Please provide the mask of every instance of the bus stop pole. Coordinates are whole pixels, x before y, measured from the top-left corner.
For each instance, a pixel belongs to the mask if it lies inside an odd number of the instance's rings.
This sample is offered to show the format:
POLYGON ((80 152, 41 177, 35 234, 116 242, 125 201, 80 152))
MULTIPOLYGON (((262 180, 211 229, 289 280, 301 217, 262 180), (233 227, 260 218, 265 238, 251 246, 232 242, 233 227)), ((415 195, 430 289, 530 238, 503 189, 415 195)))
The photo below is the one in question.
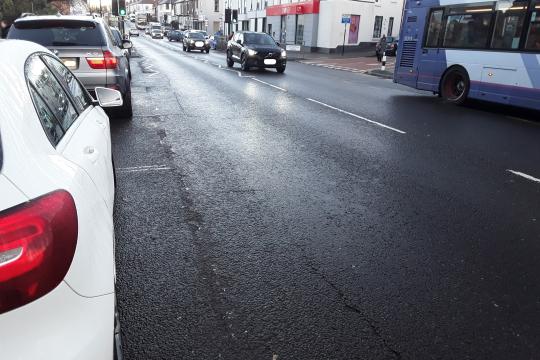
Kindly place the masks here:
POLYGON ((342 56, 344 56, 345 47, 346 31, 347 27, 347 23, 344 23, 344 30, 343 41, 342 52, 342 56))

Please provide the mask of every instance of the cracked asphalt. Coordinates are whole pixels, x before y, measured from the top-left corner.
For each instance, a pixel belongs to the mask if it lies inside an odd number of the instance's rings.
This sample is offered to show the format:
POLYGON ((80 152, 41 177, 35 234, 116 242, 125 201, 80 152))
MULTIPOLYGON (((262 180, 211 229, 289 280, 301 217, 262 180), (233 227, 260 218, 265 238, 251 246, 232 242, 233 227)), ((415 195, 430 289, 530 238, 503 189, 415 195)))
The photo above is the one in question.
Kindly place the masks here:
POLYGON ((142 37, 134 40, 138 55, 132 59, 134 119, 112 122, 113 147, 118 183, 115 214, 118 299, 126 359, 535 359, 539 357, 540 291, 540 183, 515 175, 509 169, 540 178, 540 126, 535 113, 477 103, 464 107, 448 106, 433 96, 395 85, 388 80, 290 62, 284 76, 268 70, 244 73, 226 68, 223 53, 183 53, 179 44, 142 37))

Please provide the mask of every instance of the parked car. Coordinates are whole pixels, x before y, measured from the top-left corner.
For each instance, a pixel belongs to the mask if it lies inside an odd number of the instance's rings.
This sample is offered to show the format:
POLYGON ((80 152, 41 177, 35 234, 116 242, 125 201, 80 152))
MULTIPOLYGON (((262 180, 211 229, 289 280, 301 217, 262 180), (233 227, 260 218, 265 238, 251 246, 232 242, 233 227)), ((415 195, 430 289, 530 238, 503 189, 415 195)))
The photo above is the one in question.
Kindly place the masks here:
POLYGON ((129 36, 135 36, 139 37, 140 33, 139 35, 139 30, 135 28, 131 28, 129 31, 129 36))
POLYGON ((271 36, 265 33, 241 31, 236 33, 227 45, 227 50, 226 54, 228 67, 233 67, 235 62, 240 63, 243 71, 249 71, 250 67, 265 68, 275 68, 280 73, 284 73, 286 68, 287 60, 287 55, 285 50, 280 47, 271 36))
POLYGON ((202 52, 210 53, 210 46, 209 42, 205 37, 203 33, 198 31, 189 31, 185 33, 183 41, 183 50, 189 52, 192 50, 199 50, 202 52))
POLYGON ((131 82, 128 59, 124 53, 124 49, 129 49, 133 46, 129 40, 121 40, 121 43, 117 43, 109 27, 102 19, 88 16, 33 16, 15 20, 7 38, 32 41, 46 47, 58 56, 64 63, 79 79, 90 93, 95 96, 95 87, 106 87, 118 90, 123 94, 123 105, 117 109, 113 109, 110 113, 119 117, 132 117, 131 90, 131 82))
POLYGON ((100 107, 122 105, 121 93, 112 89, 97 87, 95 102, 76 77, 52 52, 35 43, 14 40, 0 42, 0 53, 10 55, 0 57, 0 68, 6 76, 0 76, 0 327, 0 346, 2 359, 23 359, 88 360, 121 358, 120 336, 115 303, 115 271, 113 214, 114 200, 114 177, 111 159, 111 141, 108 117, 100 107))
POLYGON ((164 26, 163 29, 163 35, 167 37, 168 37, 169 32, 172 31, 172 27, 170 26, 164 26))
POLYGON ((183 32, 176 30, 171 30, 167 36, 169 41, 174 41, 179 42, 183 41, 184 36, 183 32))
POLYGON ((156 28, 151 30, 151 35, 152 39, 163 39, 163 33, 161 29, 158 29, 156 28))
POLYGON ((388 38, 387 36, 387 42, 386 55, 389 56, 396 56, 398 48, 399 41, 400 40, 396 37, 389 36, 388 38))

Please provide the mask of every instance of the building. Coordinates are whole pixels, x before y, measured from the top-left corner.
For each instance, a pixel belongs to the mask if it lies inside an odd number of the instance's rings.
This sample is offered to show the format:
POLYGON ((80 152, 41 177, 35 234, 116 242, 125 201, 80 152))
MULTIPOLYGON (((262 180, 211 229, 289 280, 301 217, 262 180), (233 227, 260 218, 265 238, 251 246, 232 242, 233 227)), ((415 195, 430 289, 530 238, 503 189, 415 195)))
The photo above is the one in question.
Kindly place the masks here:
POLYGON ((382 35, 398 36, 404 0, 310 0, 306 1, 290 0, 226 0, 225 7, 237 10, 238 14, 237 21, 230 26, 226 26, 227 33, 240 30, 261 31, 266 32, 283 44, 295 44, 303 46, 304 50, 329 53, 341 51, 343 45, 349 50, 372 49, 374 45, 382 35), (341 22, 344 15, 350 18, 351 23, 346 25, 341 22))
POLYGON ((204 30, 211 34, 213 34, 223 29, 224 10, 225 12, 224 0, 176 0, 174 4, 174 15, 178 22, 181 29, 191 29, 204 30))
POLYGON ((51 5, 58 9, 58 12, 64 15, 86 15, 89 10, 88 5, 86 0, 54 0, 50 2, 50 6, 51 5))
POLYGON ((156 0, 131 0, 128 2, 126 4, 128 14, 135 14, 137 15, 142 14, 146 14, 155 15, 156 4, 156 0))
POLYGON ((156 17, 158 21, 159 22, 163 24, 169 24, 173 21, 174 11, 174 6, 175 0, 159 0, 157 5, 156 12, 156 17))

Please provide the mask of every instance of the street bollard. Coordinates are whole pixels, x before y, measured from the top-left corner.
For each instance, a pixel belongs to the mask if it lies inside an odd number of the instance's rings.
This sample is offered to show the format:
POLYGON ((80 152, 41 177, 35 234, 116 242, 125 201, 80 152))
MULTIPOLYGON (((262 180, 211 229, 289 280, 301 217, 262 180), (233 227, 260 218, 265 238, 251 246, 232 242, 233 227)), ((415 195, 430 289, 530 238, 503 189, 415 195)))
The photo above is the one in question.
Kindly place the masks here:
POLYGON ((385 71, 386 59, 386 54, 387 53, 383 52, 382 63, 381 67, 381 71, 385 71))

